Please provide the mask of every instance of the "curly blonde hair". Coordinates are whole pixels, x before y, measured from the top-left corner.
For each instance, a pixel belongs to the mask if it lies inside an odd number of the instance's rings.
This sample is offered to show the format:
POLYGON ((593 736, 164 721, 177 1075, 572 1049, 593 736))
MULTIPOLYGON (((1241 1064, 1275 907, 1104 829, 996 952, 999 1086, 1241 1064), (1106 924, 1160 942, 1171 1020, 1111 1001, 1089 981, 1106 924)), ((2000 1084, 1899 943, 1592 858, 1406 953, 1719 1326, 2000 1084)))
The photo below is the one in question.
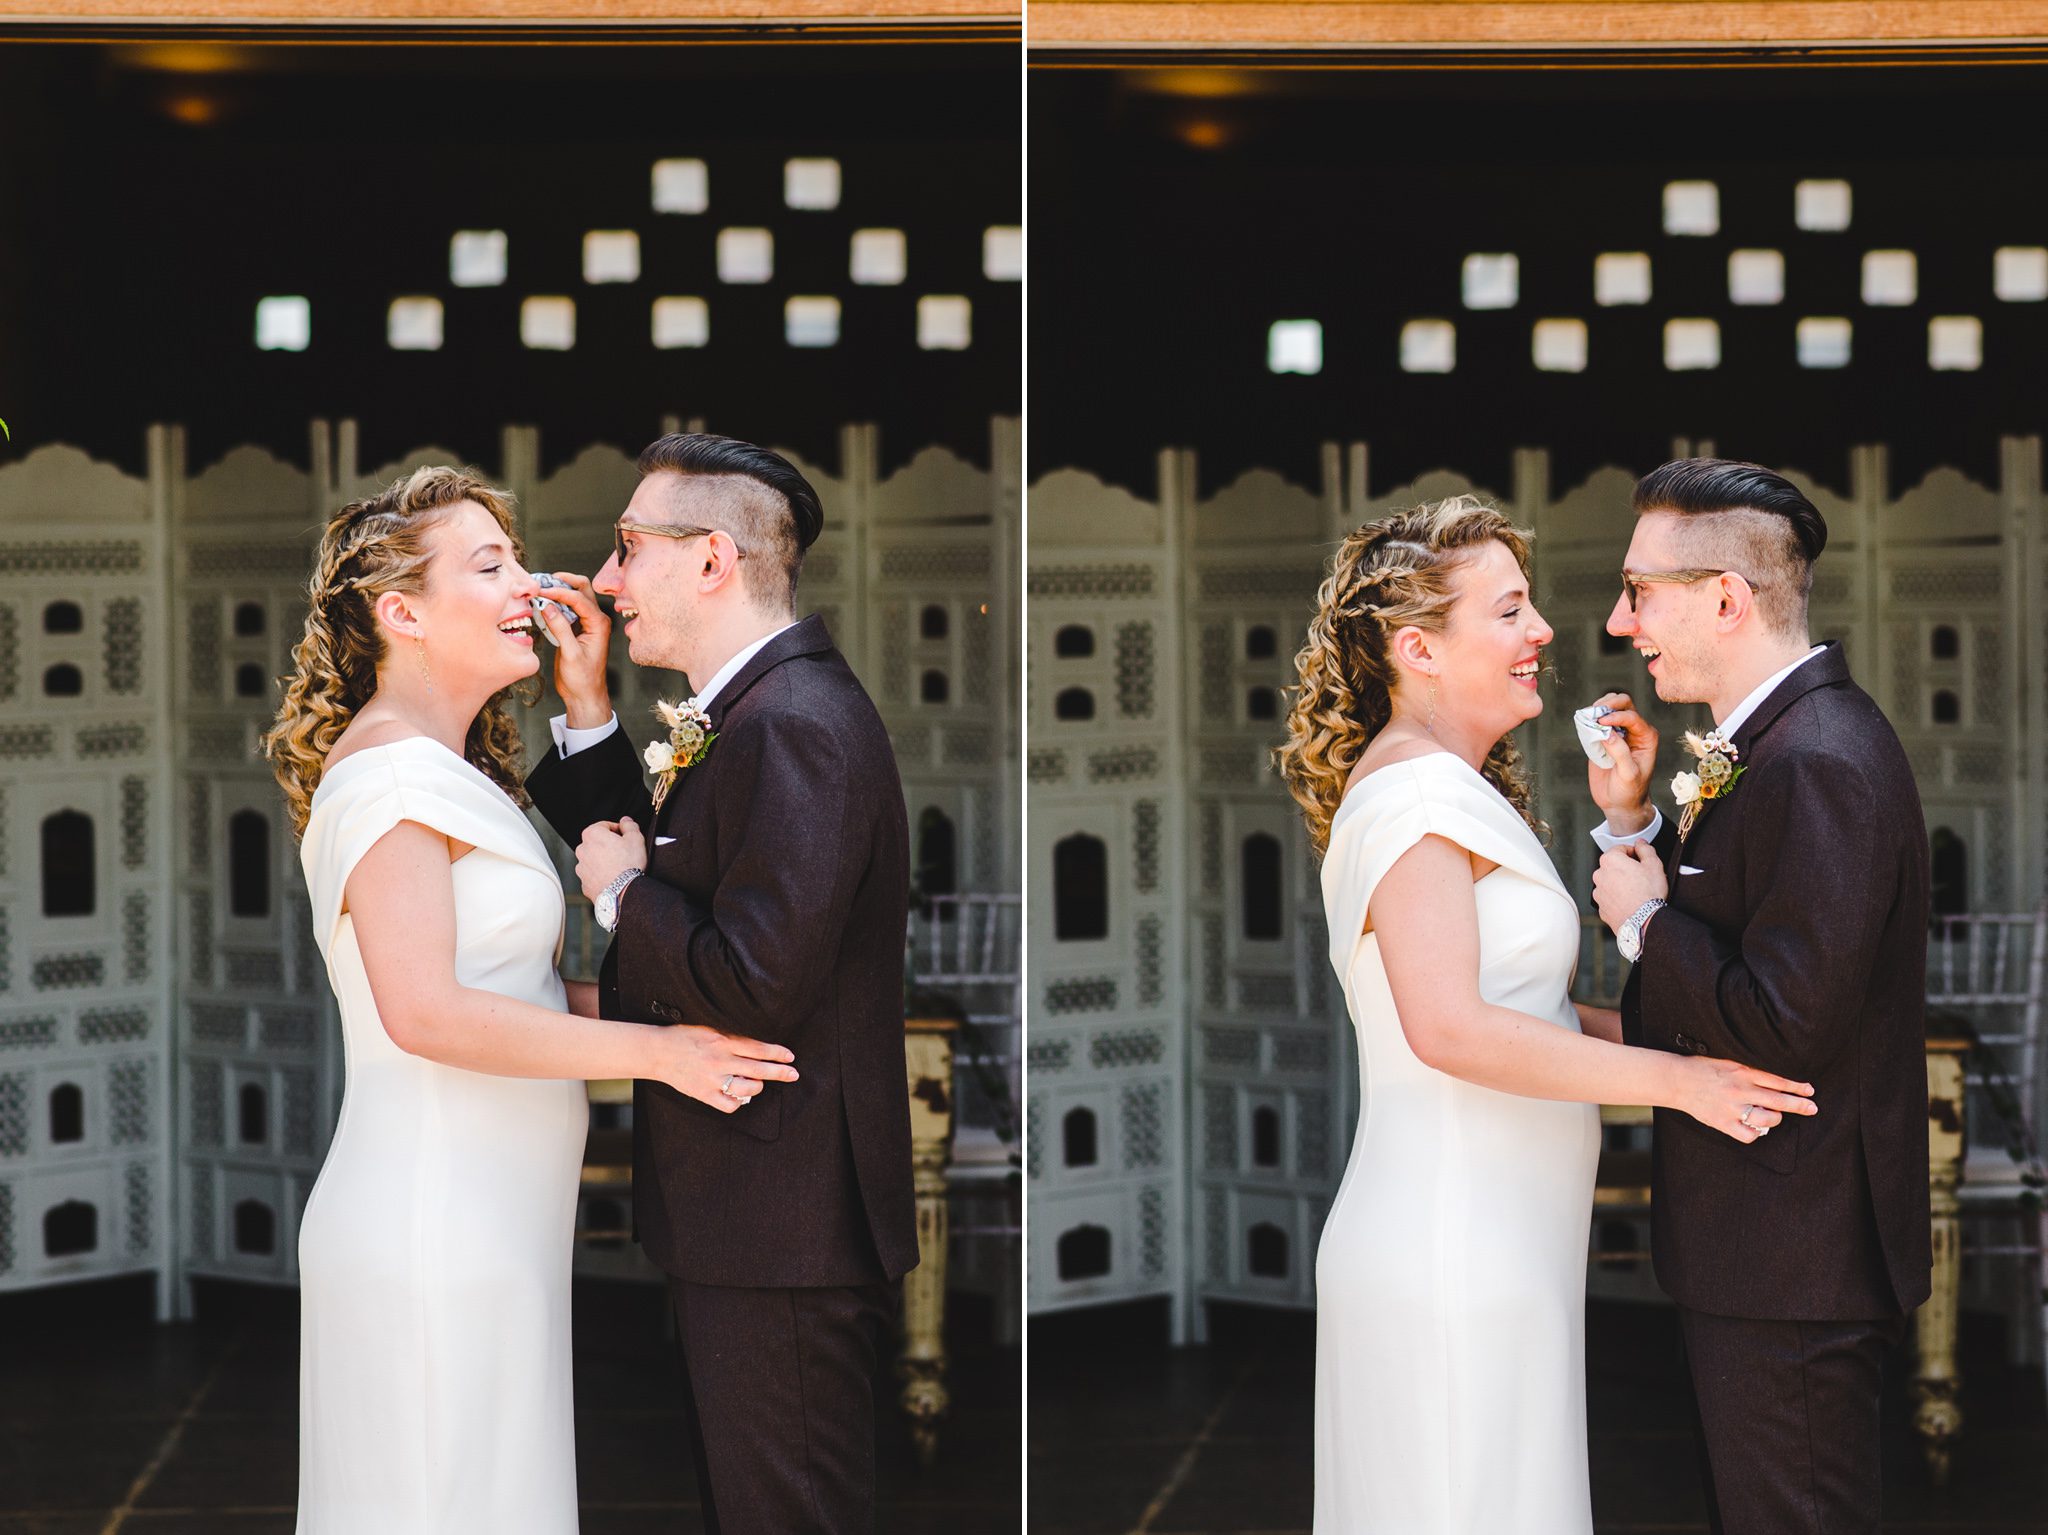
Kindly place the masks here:
MULTIPOLYGON (((1407 624, 1442 633, 1455 598, 1452 579, 1455 567, 1490 541, 1507 547, 1527 577, 1530 535, 1478 496, 1460 495, 1390 515, 1359 527, 1345 539, 1317 593, 1316 609, 1295 662, 1299 681, 1287 721, 1287 741, 1272 753, 1277 768, 1302 810, 1316 858, 1327 851, 1330 827, 1352 772, 1369 744, 1390 721, 1397 671, 1389 648, 1389 637, 1407 624)), ((1542 838, 1549 831, 1533 812, 1533 793, 1511 735, 1494 744, 1482 772, 1542 838)))
MULTIPOLYGON (((377 668, 389 649, 372 610, 376 599, 385 592, 417 593, 426 590, 431 553, 427 536, 449 508, 467 500, 491 513, 523 563, 523 546, 513 521, 512 497, 468 470, 428 465, 371 497, 350 503, 333 516, 325 529, 308 587, 309 609, 277 716, 261 743, 282 788, 295 840, 302 837, 329 753, 348 724, 378 690, 377 668)), ((529 803, 523 787, 524 748, 508 704, 513 688, 494 695, 471 725, 464 756, 523 807, 529 803)))

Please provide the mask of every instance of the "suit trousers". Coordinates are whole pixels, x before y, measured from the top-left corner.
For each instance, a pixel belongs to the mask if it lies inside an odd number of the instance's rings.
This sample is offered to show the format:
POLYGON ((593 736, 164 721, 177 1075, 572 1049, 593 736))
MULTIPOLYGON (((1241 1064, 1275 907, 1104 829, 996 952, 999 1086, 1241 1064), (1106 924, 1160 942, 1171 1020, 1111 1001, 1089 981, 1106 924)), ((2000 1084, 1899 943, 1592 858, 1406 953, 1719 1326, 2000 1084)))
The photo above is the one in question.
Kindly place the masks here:
POLYGON ((889 1282, 844 1287, 758 1288, 702 1285, 671 1277, 669 1283, 683 1357, 688 1425, 707 1535, 867 1535, 874 1527, 876 1436, 875 1373, 896 1308, 897 1284, 889 1282))
POLYGON ((1684 1342, 1700 1416, 1702 1463, 1713 1535, 1874 1535, 1879 1528, 1881 1493, 1880 1399, 1883 1356, 1903 1338, 1905 1318, 1876 1321, 1788 1321, 1727 1318, 1679 1307, 1684 1342))

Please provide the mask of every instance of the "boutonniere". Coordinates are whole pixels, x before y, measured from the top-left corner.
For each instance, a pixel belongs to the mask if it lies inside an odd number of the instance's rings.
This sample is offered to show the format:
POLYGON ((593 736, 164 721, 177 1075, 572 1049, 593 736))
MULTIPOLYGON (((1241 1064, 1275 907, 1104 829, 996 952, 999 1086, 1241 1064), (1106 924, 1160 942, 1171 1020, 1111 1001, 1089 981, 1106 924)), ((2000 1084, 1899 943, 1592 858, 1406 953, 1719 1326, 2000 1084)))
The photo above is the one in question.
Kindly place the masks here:
POLYGON ((1698 760, 1698 771, 1676 773, 1671 784, 1674 798, 1681 811, 1678 832, 1681 841, 1687 836, 1705 805, 1730 793, 1746 768, 1738 763, 1739 752, 1718 730, 1702 734, 1687 730, 1682 737, 1683 746, 1698 760))
POLYGON ((708 714, 693 697, 678 703, 657 700, 653 710, 669 729, 669 739, 653 741, 645 750, 643 759, 648 770, 657 775, 653 796, 653 809, 658 813, 679 772, 701 761, 717 736, 711 729, 708 714))

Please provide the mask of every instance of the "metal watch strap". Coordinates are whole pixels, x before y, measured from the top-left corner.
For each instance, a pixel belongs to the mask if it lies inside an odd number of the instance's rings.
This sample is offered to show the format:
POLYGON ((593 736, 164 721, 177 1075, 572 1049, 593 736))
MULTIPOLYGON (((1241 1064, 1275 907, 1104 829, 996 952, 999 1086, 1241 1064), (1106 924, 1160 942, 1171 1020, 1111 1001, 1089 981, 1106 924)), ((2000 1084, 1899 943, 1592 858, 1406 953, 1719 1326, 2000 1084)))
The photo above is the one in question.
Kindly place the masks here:
POLYGON ((1625 921, 1621 930, 1617 935, 1617 945, 1626 961, 1633 964, 1640 960, 1642 936, 1645 925, 1654 912, 1668 904, 1664 898, 1651 898, 1640 905, 1625 921))
POLYGON ((616 931, 618 920, 618 903, 626 887, 645 871, 640 868, 629 868, 616 877, 599 895, 593 906, 593 915, 606 932, 616 931))

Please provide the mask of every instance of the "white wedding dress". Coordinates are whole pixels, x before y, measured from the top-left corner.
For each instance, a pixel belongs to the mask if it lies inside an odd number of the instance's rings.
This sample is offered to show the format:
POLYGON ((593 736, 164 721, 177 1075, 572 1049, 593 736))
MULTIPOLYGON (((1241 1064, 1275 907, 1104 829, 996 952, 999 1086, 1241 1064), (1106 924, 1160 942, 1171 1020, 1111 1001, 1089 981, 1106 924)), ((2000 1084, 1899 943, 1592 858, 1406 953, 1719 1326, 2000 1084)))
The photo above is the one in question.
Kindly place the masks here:
POLYGON ((1579 912, 1538 841, 1509 803, 1464 760, 1442 751, 1380 768, 1352 786, 1336 813, 1321 874, 1332 952, 1360 1049, 1361 1108, 1356 1140, 1318 1248, 1314 1524, 1316 1535, 1591 1535, 1583 1350, 1585 1263, 1600 1125, 1594 1105, 1518 1097, 1467 1083, 1422 1064, 1411 1050, 1394 1007, 1375 934, 1361 933, 1374 886, 1423 835, 1438 834, 1501 867, 1475 883, 1482 997, 1577 1031, 1569 993, 1579 946, 1579 912))
POLYGON ((453 863, 457 978, 463 984, 565 1011, 565 993, 557 971, 565 911, 559 878, 530 822, 493 780, 437 742, 420 736, 360 750, 331 767, 317 787, 301 849, 319 943, 339 1005, 346 1052, 346 1092, 334 1138, 300 1229, 302 1353, 298 1535, 573 1535, 578 1528, 570 1351, 570 1278, 574 1217, 588 1109, 583 1083, 493 1076, 439 1064, 401 1051, 383 1029, 342 899, 348 875, 365 852, 401 820, 417 821, 475 848, 453 863))

